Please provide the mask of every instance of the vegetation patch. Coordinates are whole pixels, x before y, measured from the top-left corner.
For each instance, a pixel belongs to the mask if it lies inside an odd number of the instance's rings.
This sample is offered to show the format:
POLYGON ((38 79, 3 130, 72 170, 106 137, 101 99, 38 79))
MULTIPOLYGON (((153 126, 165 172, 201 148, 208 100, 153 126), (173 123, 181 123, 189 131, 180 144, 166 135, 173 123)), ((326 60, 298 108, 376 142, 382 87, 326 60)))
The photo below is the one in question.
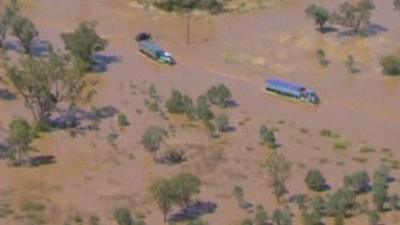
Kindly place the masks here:
POLYGON ((400 74, 400 56, 392 54, 393 55, 388 55, 382 58, 380 63, 381 65, 383 74, 389 76, 399 76, 400 74))

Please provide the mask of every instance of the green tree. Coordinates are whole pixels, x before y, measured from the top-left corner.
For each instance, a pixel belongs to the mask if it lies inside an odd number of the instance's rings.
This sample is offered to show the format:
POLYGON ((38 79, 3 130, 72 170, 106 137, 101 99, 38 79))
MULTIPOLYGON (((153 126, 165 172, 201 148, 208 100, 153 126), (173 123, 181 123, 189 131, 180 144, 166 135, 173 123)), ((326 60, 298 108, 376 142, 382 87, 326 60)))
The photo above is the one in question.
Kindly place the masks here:
POLYGON ((135 225, 133 220, 131 214, 130 210, 126 208, 117 208, 114 212, 114 219, 116 220, 119 225, 135 225))
POLYGON ((2 48, 4 40, 5 40, 7 32, 8 32, 9 28, 12 28, 12 25, 14 21, 19 15, 19 9, 18 4, 16 0, 12 0, 10 5, 7 6, 2 16, 0 16, 0 48, 2 48))
POLYGON ((151 188, 151 192, 152 192, 154 198, 163 214, 164 223, 168 222, 167 221, 167 217, 168 213, 172 210, 173 205, 177 203, 178 201, 178 197, 176 189, 176 184, 173 180, 165 179, 161 179, 156 182, 151 188))
POLYGON ((10 143, 9 156, 11 161, 16 165, 22 165, 24 158, 27 154, 28 151, 32 149, 31 145, 34 135, 33 129, 27 120, 21 118, 15 119, 10 123, 9 128, 9 139, 10 143))
POLYGON ((369 185, 370 180, 368 174, 364 171, 359 171, 352 174, 353 175, 348 175, 344 177, 344 181, 343 182, 345 187, 357 194, 360 193, 362 193, 367 192, 370 186, 369 185))
POLYGON ((177 196, 179 200, 179 204, 183 207, 189 207, 192 202, 192 197, 196 194, 200 193, 201 183, 201 182, 198 177, 192 174, 188 173, 180 173, 175 179, 177 191, 177 196))
POLYGON ((224 108, 228 107, 229 103, 230 100, 231 102, 232 96, 231 91, 223 84, 221 84, 217 86, 212 86, 207 92, 207 96, 211 104, 213 104, 221 107, 224 108))
POLYGON ((25 53, 30 54, 31 52, 31 47, 33 39, 37 36, 38 36, 38 32, 33 22, 29 18, 21 16, 18 16, 13 19, 12 26, 13 32, 15 35, 20 41, 25 51, 25 53))
POLYGON ((168 133, 165 129, 158 127, 154 126, 150 126, 145 132, 142 137, 142 143, 147 150, 151 151, 155 151, 159 149, 160 145, 163 140, 164 137, 168 137, 168 133))
POLYGON ((268 215, 266 211, 262 205, 257 205, 254 219, 254 224, 257 225, 266 225, 269 219, 268 215))
POLYGON ((278 203, 280 203, 280 198, 285 194, 286 190, 286 188, 285 183, 289 176, 290 172, 290 164, 283 155, 276 152, 273 152, 266 161, 266 166, 269 172, 270 176, 270 182, 272 187, 274 191, 274 193, 278 203))
POLYGON ((66 49, 70 51, 75 58, 78 64, 83 71, 91 71, 95 62, 93 58, 95 52, 104 50, 107 45, 107 41, 99 36, 96 32, 96 22, 82 22, 79 26, 74 32, 60 34, 65 44, 66 49))
POLYGON ((354 33, 358 34, 362 34, 366 32, 370 23, 371 13, 375 6, 372 0, 362 0, 355 3, 347 1, 339 6, 339 11, 333 15, 334 21, 340 25, 349 27, 353 29, 354 33))
POLYGON ((330 14, 329 10, 328 10, 322 6, 317 5, 315 4, 311 4, 311 5, 307 7, 305 11, 307 16, 308 17, 314 20, 315 24, 319 26, 321 32, 323 33, 325 32, 324 25, 328 22, 330 18, 330 14))
POLYGON ((268 129, 266 125, 262 125, 260 128, 260 134, 261 144, 263 145, 268 144, 268 147, 272 149, 276 149, 279 145, 276 142, 276 140, 274 132, 272 129, 268 129))
POLYGON ((310 169, 312 170, 309 170, 304 180, 307 185, 309 189, 316 191, 324 191, 326 188, 326 180, 323 175, 319 170, 315 169, 310 169))
POLYGON ((69 106, 74 105, 75 101, 79 98, 82 91, 86 84, 84 80, 84 76, 72 65, 67 55, 63 55, 55 52, 50 52, 48 59, 37 58, 30 56, 24 57, 20 60, 19 65, 8 66, 6 75, 17 91, 23 98, 26 106, 30 109, 36 122, 45 122, 54 110, 61 111, 57 108, 59 103, 69 104, 69 106))

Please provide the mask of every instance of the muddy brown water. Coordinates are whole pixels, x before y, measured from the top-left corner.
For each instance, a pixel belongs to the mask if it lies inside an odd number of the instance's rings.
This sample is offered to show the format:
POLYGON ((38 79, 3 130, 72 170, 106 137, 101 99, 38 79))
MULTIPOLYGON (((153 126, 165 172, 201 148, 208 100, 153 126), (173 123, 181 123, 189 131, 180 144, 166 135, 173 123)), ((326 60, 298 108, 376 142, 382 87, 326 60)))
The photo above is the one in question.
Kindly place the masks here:
MULTIPOLYGON (((201 174, 208 186, 201 196, 218 199, 220 206, 219 212, 206 218, 216 224, 232 224, 247 215, 237 208, 235 200, 225 190, 240 181, 246 188, 248 197, 258 203, 265 204, 270 212, 276 205, 269 191, 260 192, 268 183, 264 175, 255 167, 266 154, 257 146, 259 125, 265 123, 277 126, 277 121, 286 121, 286 125, 278 132, 278 138, 284 146, 282 150, 289 159, 321 167, 335 187, 339 186, 343 174, 348 170, 365 169, 371 172, 380 162, 379 155, 369 161, 367 165, 352 163, 340 169, 333 163, 343 160, 354 152, 359 144, 365 142, 377 148, 390 148, 395 151, 400 148, 400 79, 381 76, 379 65, 380 57, 399 48, 400 32, 400 13, 393 12, 390 0, 376 1, 377 9, 374 13, 373 22, 388 29, 368 38, 339 37, 336 31, 323 36, 315 31, 311 22, 304 17, 304 7, 309 1, 298 1, 282 5, 277 8, 255 11, 250 13, 214 16, 194 16, 192 23, 192 44, 186 45, 186 17, 130 7, 127 0, 38 0, 29 2, 23 9, 24 14, 31 17, 38 26, 41 40, 48 40, 59 48, 63 48, 59 33, 71 31, 83 20, 97 20, 99 32, 109 40, 109 48, 100 54, 108 61, 104 72, 92 75, 100 80, 97 97, 93 104, 115 106, 128 115, 133 126, 120 134, 121 155, 132 150, 140 162, 131 164, 129 160, 116 156, 104 140, 98 143, 98 149, 92 151, 94 136, 75 139, 73 145, 63 132, 41 138, 36 144, 45 152, 54 154, 61 160, 53 166, 33 170, 11 169, 1 163, 0 189, 17 189, 12 201, 19 203, 26 197, 32 197, 40 189, 33 184, 44 183, 49 197, 58 210, 72 212, 74 207, 86 213, 97 212, 112 222, 110 213, 114 207, 108 201, 130 206, 142 213, 154 211, 146 220, 150 224, 159 224, 161 218, 149 196, 148 187, 155 178, 181 170, 177 167, 166 169, 153 163, 150 156, 142 151, 139 138, 146 126, 153 124, 167 125, 165 121, 148 114, 140 116, 135 113, 136 109, 142 107, 144 98, 130 96, 129 81, 139 86, 152 83, 166 99, 172 89, 178 89, 196 97, 212 85, 224 83, 231 89, 238 106, 230 111, 232 123, 237 125, 237 131, 226 136, 226 163, 211 174, 201 174), (279 77, 314 87, 322 98, 322 104, 314 107, 294 103, 280 98, 267 95, 263 89, 265 78, 279 77), (135 34, 142 31, 151 32, 159 43, 174 55, 179 63, 175 67, 160 66, 139 53, 133 38, 135 34), (331 151, 331 143, 317 137, 320 129, 332 129, 352 143, 351 149, 345 153, 331 151), (360 74, 350 74, 343 64, 349 54, 353 54, 361 69, 360 74), (308 128, 314 135, 303 139, 304 146, 297 143, 298 133, 291 130, 291 126, 308 128), (323 47, 331 63, 326 69, 318 64, 315 51, 323 47), (250 124, 242 128, 237 124, 246 117, 251 118, 250 124), (326 165, 317 164, 322 156, 334 162, 326 165), (249 146, 257 150, 250 156, 244 149, 249 146), (243 179, 247 174, 258 174, 253 178, 243 179), (322 150, 311 150, 318 145, 322 150), (240 215, 237 219, 227 215, 240 215)), ((13 116, 26 116, 22 103, 18 102, 2 102, 1 124, 4 129, 13 116)), ((189 140, 202 145, 220 146, 204 137, 182 131, 176 141, 189 140)), ((306 191, 301 179, 291 179, 289 187, 298 187, 298 191, 306 191)), ((109 131, 118 130, 112 120, 104 124, 105 130, 101 135, 105 137, 109 131)), ((340 1, 318 1, 334 8, 340 1)), ((299 168, 292 177, 302 177, 305 172, 299 168)), ((185 165, 190 170, 195 170, 192 165, 185 165)), ((356 220, 353 224, 362 224, 362 220, 356 220)))

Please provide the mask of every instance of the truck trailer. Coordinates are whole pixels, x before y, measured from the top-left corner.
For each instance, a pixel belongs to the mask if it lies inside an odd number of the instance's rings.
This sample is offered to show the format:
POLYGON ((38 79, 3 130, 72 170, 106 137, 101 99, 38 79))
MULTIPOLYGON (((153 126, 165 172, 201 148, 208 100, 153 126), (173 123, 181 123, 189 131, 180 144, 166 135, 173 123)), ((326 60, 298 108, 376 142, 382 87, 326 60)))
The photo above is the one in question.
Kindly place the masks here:
POLYGON ((270 79, 266 81, 265 86, 267 92, 276 94, 289 97, 304 102, 314 104, 319 104, 320 100, 315 91, 309 88, 305 87, 301 85, 278 79, 270 79))
POLYGON ((170 53, 167 52, 154 43, 151 38, 151 35, 147 33, 141 33, 136 36, 136 41, 138 42, 139 48, 140 51, 154 60, 160 63, 172 65, 175 64, 175 61, 170 53))

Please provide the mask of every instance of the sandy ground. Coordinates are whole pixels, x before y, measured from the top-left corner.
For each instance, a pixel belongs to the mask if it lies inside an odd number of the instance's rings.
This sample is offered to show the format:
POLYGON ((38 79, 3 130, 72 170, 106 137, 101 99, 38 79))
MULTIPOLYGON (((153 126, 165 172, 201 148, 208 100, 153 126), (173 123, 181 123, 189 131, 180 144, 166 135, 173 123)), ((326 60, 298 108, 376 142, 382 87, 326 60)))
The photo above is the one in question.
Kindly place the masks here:
MULTIPOLYGON (((213 16, 196 15, 193 20, 191 45, 186 45, 186 18, 131 6, 126 0, 37 0, 26 4, 22 12, 33 19, 40 32, 40 40, 48 40, 61 49, 60 33, 73 30, 81 20, 97 20, 99 32, 111 42, 106 51, 101 53, 108 60, 106 72, 88 75, 98 81, 96 99, 86 106, 114 106, 128 116, 131 125, 123 130, 118 127, 115 118, 105 120, 101 124, 100 139, 91 131, 86 136, 70 137, 68 130, 44 135, 34 143, 39 152, 33 154, 50 154, 56 156, 57 163, 37 168, 9 168, 4 161, 0 161, 0 202, 9 203, 15 212, 12 216, 0 219, 0 224, 27 224, 20 206, 29 200, 45 204, 46 208, 42 214, 47 224, 61 224, 79 214, 85 221, 89 215, 97 214, 104 224, 114 224, 112 213, 115 207, 127 206, 137 215, 143 215, 147 224, 162 224, 162 217, 149 192, 149 186, 159 177, 172 175, 182 171, 189 171, 198 175, 204 184, 199 198, 218 203, 217 213, 204 216, 211 224, 232 225, 251 215, 240 209, 231 193, 235 185, 244 186, 246 200, 256 204, 262 204, 270 212, 278 207, 268 185, 268 174, 261 166, 270 151, 259 144, 258 130, 261 123, 277 129, 277 137, 282 146, 279 150, 293 163, 291 177, 288 183, 289 195, 308 192, 303 180, 307 169, 316 167, 322 170, 333 189, 340 187, 344 174, 363 169, 371 173, 382 161, 389 160, 395 164, 399 156, 400 110, 400 79, 384 77, 380 74, 379 61, 381 56, 400 49, 400 15, 392 10, 391 0, 379 0, 372 21, 386 29, 368 38, 357 38, 337 35, 344 29, 324 35, 318 33, 304 15, 304 8, 310 1, 302 0, 248 13, 213 16), (144 104, 147 88, 153 83, 165 101, 172 88, 181 90, 195 97, 205 92, 209 86, 225 83, 232 91, 238 107, 226 110, 236 130, 218 139, 210 139, 201 125, 182 126, 189 123, 184 118, 168 116, 167 120, 147 110, 144 104), (175 132, 165 145, 176 146, 188 152, 189 160, 178 166, 157 165, 139 143, 142 134, 149 125, 173 127, 175 132), (315 107, 301 105, 268 95, 263 90, 264 79, 272 77, 280 77, 296 81, 315 88, 322 99, 322 105, 315 107), (176 56, 178 64, 173 67, 160 66, 138 53, 133 37, 142 30, 153 33, 157 41, 176 56), (331 129, 340 135, 340 141, 349 142, 346 150, 333 149, 335 139, 322 137, 319 133, 321 129, 331 129), (361 69, 360 74, 350 74, 343 63, 350 53, 354 56, 361 69), (331 63, 325 68, 318 64, 316 50, 320 48, 324 49, 331 63), (108 143, 107 137, 112 131, 119 135, 114 148, 108 143), (359 153, 362 146, 374 146, 375 152, 359 153)), ((20 99, 13 101, 0 101, 1 138, 5 138, 8 122, 15 116, 30 116, 20 99)), ((399 216, 395 212, 381 215, 385 224, 397 224, 399 216)), ((366 224, 366 217, 348 219, 347 224, 366 224)), ((334 9, 341 1, 318 1, 334 9)), ((399 192, 399 186, 397 181, 391 185, 391 192, 399 192)), ((396 170, 392 170, 396 178, 400 173, 396 170)), ((326 225, 334 224, 328 219, 326 225)), ((296 224, 300 223, 296 214, 296 224)))

